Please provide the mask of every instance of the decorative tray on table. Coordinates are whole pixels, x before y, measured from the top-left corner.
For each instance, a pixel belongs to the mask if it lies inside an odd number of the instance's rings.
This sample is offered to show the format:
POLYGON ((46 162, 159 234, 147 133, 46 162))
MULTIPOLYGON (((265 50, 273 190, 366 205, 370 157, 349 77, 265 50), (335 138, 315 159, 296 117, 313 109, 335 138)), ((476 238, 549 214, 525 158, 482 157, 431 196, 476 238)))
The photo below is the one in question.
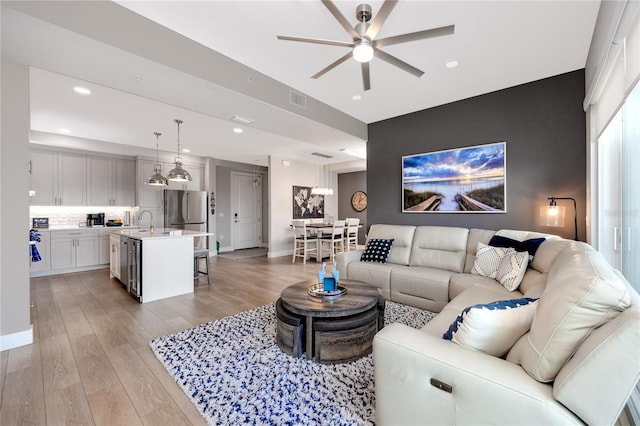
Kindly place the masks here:
POLYGON ((347 292, 346 286, 338 285, 336 290, 324 290, 324 286, 320 283, 316 283, 309 286, 309 290, 308 291, 309 295, 316 297, 337 297, 341 296, 347 292))

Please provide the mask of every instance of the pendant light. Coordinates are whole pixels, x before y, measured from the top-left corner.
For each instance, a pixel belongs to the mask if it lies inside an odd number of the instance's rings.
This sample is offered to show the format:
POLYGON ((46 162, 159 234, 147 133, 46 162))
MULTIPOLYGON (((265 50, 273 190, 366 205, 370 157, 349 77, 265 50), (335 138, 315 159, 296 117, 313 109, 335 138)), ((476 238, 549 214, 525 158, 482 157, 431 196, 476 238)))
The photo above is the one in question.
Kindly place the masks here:
POLYGON ((156 137, 156 163, 154 166, 154 173, 145 180, 145 185, 156 186, 168 186, 168 180, 162 174, 162 169, 161 165, 159 161, 159 136, 162 134, 158 132, 152 132, 156 137))
POLYGON ((184 122, 178 119, 174 119, 174 121, 177 125, 177 135, 178 149, 177 153, 178 155, 175 160, 175 168, 171 170, 168 174, 167 179, 171 181, 182 182, 188 182, 192 180, 191 175, 183 168, 182 159, 180 156, 180 125, 184 122))

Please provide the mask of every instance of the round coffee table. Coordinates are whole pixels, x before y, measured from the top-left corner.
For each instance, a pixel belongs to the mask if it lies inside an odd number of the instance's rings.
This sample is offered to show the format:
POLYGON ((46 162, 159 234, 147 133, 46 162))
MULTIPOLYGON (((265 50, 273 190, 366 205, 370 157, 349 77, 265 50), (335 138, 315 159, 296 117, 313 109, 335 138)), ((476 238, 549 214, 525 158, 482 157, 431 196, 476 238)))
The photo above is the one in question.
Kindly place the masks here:
POLYGON ((341 296, 329 297, 317 297, 309 294, 309 286, 314 283, 310 281, 298 283, 284 289, 281 294, 282 308, 289 314, 301 317, 303 323, 307 358, 326 363, 345 362, 359 358, 371 352, 373 338, 378 330, 378 318, 380 314, 380 305, 383 316, 384 310, 384 303, 379 304, 378 291, 376 287, 364 282, 349 280, 341 280, 340 285, 346 287, 347 292, 341 296))

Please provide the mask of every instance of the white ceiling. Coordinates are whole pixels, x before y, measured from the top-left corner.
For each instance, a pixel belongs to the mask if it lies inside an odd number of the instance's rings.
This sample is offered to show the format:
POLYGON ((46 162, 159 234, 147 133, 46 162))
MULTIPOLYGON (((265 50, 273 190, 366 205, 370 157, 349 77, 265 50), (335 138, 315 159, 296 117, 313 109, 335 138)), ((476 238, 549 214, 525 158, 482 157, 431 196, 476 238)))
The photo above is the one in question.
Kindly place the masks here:
MULTIPOLYGON (((260 72, 347 115, 348 125, 370 123, 567 72, 584 67, 600 1, 399 1, 376 38, 382 38, 451 24, 455 24, 455 35, 389 46, 383 50, 426 72, 420 79, 375 58, 371 63, 371 91, 363 92, 359 64, 351 59, 315 81, 309 77, 347 52, 347 48, 276 40, 276 34, 349 41, 349 36, 320 1, 263 1, 117 1, 123 6, 257 71, 255 78, 262 82, 260 72), (457 69, 445 68, 446 61, 459 61, 457 69), (362 95, 362 100, 354 101, 352 95, 362 95)), ((6 51, 28 64, 50 71, 35 70, 32 74, 32 130, 60 134, 59 127, 71 128, 73 136, 131 145, 154 147, 153 131, 162 131, 161 146, 169 151, 175 148, 175 117, 185 121, 181 129, 181 145, 192 149, 193 154, 266 165, 270 153, 311 162, 341 162, 359 158, 348 153, 365 150, 366 133, 329 125, 330 120, 304 117, 282 107, 274 97, 274 103, 242 94, 237 86, 226 88, 177 69, 142 58, 134 53, 138 40, 133 38, 131 52, 12 13, 8 16, 16 25, 3 25, 3 36, 13 35, 15 49, 6 51), (236 125, 228 120, 235 113, 255 119, 240 136, 230 131, 236 125), (92 88, 92 96, 79 96, 69 89, 79 83, 92 88), (308 155, 315 150, 335 156, 327 161, 308 155), (82 52, 82 60, 69 58, 73 51, 82 52), (51 49, 65 51, 67 55, 50 55, 51 49), (29 42, 46 45, 41 52, 29 42)), ((54 13, 35 13, 34 5, 8 6, 67 28, 86 18, 84 9, 63 18, 48 17, 54 13)), ((337 1, 337 5, 347 19, 355 24, 355 8, 361 1, 337 1)), ((105 28, 124 32, 129 21, 105 22, 105 28)), ((375 16, 382 1, 370 1, 375 16)), ((244 83, 254 84, 251 74, 244 83)))

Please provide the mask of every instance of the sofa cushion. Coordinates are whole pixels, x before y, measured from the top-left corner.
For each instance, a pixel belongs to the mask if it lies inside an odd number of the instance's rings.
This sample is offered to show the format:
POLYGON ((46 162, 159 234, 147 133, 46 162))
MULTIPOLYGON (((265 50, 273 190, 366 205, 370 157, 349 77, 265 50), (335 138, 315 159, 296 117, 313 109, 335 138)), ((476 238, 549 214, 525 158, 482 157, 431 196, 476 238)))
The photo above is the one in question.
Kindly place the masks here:
POLYGON ((491 355, 500 357, 507 353, 516 341, 529 330, 535 314, 538 299, 522 298, 497 301, 487 304, 478 304, 465 308, 452 324, 442 337, 469 348, 482 351, 491 355))
POLYGON ((482 275, 481 276, 495 279, 500 266, 507 253, 514 251, 513 249, 490 246, 479 242, 477 247, 475 260, 470 274, 482 275))
POLYGON ((380 294, 386 299, 391 300, 390 289, 390 281, 391 271, 395 265, 389 263, 385 264, 370 262, 355 261, 348 264, 347 269, 347 275, 350 280, 355 280, 365 282, 375 286, 378 288, 380 294))
POLYGON ((420 226, 416 228, 411 251, 410 261, 409 264, 413 266, 422 266, 447 270, 454 272, 463 272, 466 251, 467 237, 469 232, 467 228, 446 227, 434 226, 420 226))
POLYGON ((528 266, 530 254, 528 252, 508 251, 501 261, 496 274, 496 278, 507 290, 512 291, 516 290, 522 281, 528 266))
POLYGON ((453 272, 435 268, 412 266, 395 266, 391 272, 391 300, 415 306, 435 312, 439 312, 448 302, 448 292, 449 280, 453 272))
POLYGON ((530 331, 517 342, 508 354, 508 360, 520 364, 532 377, 541 382, 549 382, 554 380, 559 370, 593 329, 607 323, 630 305, 630 294, 626 284, 600 254, 587 244, 572 241, 567 243, 565 249, 556 256, 549 272, 547 285, 539 301, 538 310, 530 331))
POLYGON ((366 244, 365 250, 362 255, 360 260, 365 262, 369 262, 386 263, 388 259, 391 248, 393 244, 394 239, 369 239, 366 244))
POLYGON ((372 239, 395 239, 389 255, 388 262, 393 264, 408 265, 410 257, 412 244, 416 227, 415 226, 401 225, 393 225, 375 224, 371 226, 367 235, 367 240, 372 239))

